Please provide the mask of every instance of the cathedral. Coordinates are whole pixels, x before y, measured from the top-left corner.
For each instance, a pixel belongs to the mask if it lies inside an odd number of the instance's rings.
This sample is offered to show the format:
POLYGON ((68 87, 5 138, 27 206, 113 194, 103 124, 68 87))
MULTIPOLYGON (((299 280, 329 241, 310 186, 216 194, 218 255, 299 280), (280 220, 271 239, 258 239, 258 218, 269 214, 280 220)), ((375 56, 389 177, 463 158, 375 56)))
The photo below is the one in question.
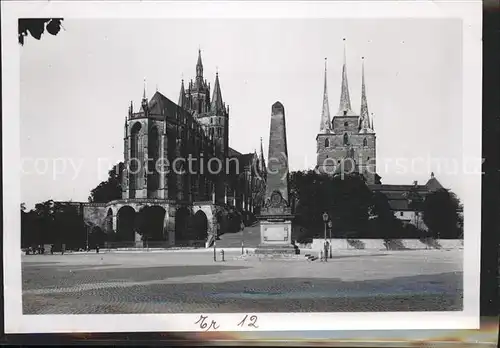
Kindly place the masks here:
POLYGON ((261 204, 265 173, 265 162, 261 144, 260 157, 256 152, 244 154, 229 147, 229 129, 230 115, 229 106, 224 103, 219 77, 216 73, 213 89, 204 77, 201 51, 199 51, 196 66, 196 76, 187 85, 182 81, 177 105, 158 91, 148 100, 145 87, 139 109, 135 109, 132 101, 124 121, 124 167, 121 180, 122 198, 106 203, 87 203, 84 208, 84 218, 87 225, 104 230, 110 242, 142 245, 146 239, 151 243, 161 245, 183 245, 187 243, 210 244, 215 236, 228 230, 231 218, 245 219, 257 213, 261 204))

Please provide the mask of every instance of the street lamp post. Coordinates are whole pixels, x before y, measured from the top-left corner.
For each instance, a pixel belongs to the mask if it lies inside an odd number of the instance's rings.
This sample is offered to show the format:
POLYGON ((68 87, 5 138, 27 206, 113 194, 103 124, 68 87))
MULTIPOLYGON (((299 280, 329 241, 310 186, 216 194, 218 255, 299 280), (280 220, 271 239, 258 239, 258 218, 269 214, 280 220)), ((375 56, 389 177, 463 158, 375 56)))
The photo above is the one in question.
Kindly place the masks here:
POLYGON ((329 249, 330 256, 329 254, 330 258, 334 257, 331 255, 333 254, 332 249, 332 228, 333 224, 331 220, 328 221, 329 232, 329 236, 330 250, 329 249))
POLYGON ((327 239, 327 223, 329 219, 329 216, 325 211, 322 216, 324 223, 324 260, 327 261, 327 255, 328 251, 326 247, 327 239))
POLYGON ((86 250, 88 253, 89 249, 89 226, 86 226, 86 250))
POLYGON ((219 229, 220 227, 220 223, 217 223, 216 228, 215 234, 214 236, 213 253, 214 262, 218 261, 217 260, 216 255, 216 242, 218 234, 219 229))

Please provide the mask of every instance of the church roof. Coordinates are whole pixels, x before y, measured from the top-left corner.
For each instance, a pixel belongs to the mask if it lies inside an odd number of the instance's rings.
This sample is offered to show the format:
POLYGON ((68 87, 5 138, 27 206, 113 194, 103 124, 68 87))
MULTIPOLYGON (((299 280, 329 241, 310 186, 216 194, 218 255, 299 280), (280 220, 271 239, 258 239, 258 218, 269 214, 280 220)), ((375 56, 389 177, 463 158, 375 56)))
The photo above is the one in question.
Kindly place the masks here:
POLYGON ((425 185, 430 191, 435 191, 444 188, 439 181, 435 178, 433 173, 431 173, 431 177, 427 182, 425 185))
POLYGON ((234 149, 230 147, 228 149, 228 157, 235 157, 243 154, 241 154, 241 153, 234 149))

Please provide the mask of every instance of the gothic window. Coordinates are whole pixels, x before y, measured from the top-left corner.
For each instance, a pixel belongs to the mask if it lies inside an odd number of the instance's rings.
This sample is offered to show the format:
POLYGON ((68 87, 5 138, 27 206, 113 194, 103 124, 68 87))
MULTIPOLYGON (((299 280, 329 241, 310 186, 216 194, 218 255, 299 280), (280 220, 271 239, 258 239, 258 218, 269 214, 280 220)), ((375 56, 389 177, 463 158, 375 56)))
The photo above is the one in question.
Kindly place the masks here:
POLYGON ((347 114, 347 110, 344 110, 343 113, 344 116, 348 115, 347 114))
POLYGON ((329 139, 327 139, 329 138, 325 139, 325 148, 328 148, 329 146, 329 139))
POLYGON ((404 212, 401 211, 400 214, 400 216, 404 216, 404 212))
POLYGON ((367 157, 367 160, 370 160, 370 157, 367 157))
POLYGON ((210 118, 210 124, 213 124, 213 120, 214 119, 210 118))
POLYGON ((142 159, 139 158, 139 154, 141 150, 140 147, 140 135, 139 135, 141 128, 141 122, 136 122, 133 126, 131 130, 131 144, 130 153, 131 151, 129 166, 130 177, 129 182, 129 188, 132 195, 135 195, 135 191, 138 187, 137 186, 139 168, 139 164, 142 159))
POLYGON ((151 130, 148 135, 148 164, 149 176, 147 181, 148 187, 148 197, 155 197, 155 193, 154 191, 158 189, 159 185, 159 177, 156 165, 157 165, 159 159, 160 151, 160 138, 158 129, 155 125, 151 130))
POLYGON ((346 145, 348 144, 348 135, 346 132, 343 137, 343 144, 346 145))
POLYGON ((198 103, 198 113, 201 114, 202 110, 202 104, 200 100, 198 103))
POLYGON ((363 140, 363 146, 366 146, 364 147, 368 146, 367 141, 367 140, 365 137, 363 140))
POLYGON ((347 127, 348 126, 348 122, 344 122, 344 126, 347 127))

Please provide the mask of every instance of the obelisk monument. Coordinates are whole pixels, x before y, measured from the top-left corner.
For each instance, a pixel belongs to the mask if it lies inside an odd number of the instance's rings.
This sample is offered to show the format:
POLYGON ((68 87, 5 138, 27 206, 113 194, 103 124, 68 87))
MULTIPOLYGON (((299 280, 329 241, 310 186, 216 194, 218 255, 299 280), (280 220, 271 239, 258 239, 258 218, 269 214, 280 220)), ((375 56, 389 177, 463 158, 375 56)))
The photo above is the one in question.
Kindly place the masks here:
POLYGON ((283 105, 279 102, 275 102, 272 107, 269 144, 267 173, 266 190, 264 205, 261 210, 261 214, 257 217, 260 221, 261 243, 254 253, 259 254, 294 254, 295 250, 292 244, 292 223, 293 217, 290 206, 289 197, 288 177, 289 173, 286 131, 285 113, 283 105))

